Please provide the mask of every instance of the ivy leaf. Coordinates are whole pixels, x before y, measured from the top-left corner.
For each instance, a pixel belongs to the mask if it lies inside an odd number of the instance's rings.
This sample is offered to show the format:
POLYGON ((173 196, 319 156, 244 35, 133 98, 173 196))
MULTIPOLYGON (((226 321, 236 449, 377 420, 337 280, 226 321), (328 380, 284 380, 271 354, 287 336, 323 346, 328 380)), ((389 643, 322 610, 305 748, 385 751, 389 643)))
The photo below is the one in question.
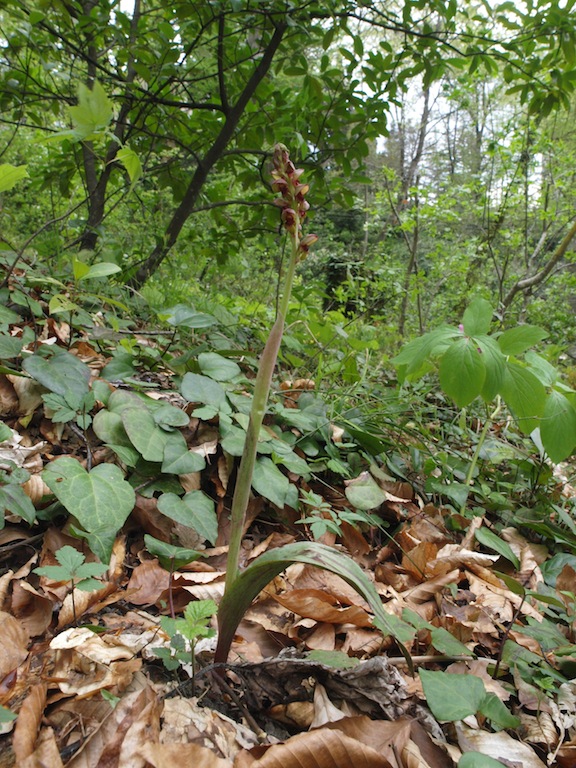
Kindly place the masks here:
POLYGON ((90 547, 103 563, 109 561, 115 535, 122 526, 132 510, 135 502, 135 492, 125 479, 119 467, 112 464, 99 464, 88 473, 78 461, 70 457, 62 457, 51 462, 42 474, 44 481, 71 515, 76 518, 84 530, 90 547))
POLYGON ((158 509, 169 518, 187 527, 194 529, 214 546, 218 531, 218 523, 213 500, 198 489, 187 493, 181 498, 174 493, 163 493, 158 500, 158 509))
POLYGON ((32 355, 24 360, 21 367, 48 390, 64 396, 72 392, 80 398, 89 391, 89 383, 91 376, 91 369, 76 357, 64 350, 52 348, 47 351, 47 356, 36 354, 32 355))
POLYGON ((378 507, 386 500, 387 496, 385 492, 380 488, 372 476, 368 472, 364 472, 353 480, 345 481, 345 493, 346 497, 351 504, 358 509, 365 510, 370 510, 378 507))
POLYGON ((219 354, 218 353, 202 353, 198 355, 198 363, 203 374, 208 376, 217 381, 228 381, 233 379, 241 373, 240 367, 233 361, 226 358, 219 354))

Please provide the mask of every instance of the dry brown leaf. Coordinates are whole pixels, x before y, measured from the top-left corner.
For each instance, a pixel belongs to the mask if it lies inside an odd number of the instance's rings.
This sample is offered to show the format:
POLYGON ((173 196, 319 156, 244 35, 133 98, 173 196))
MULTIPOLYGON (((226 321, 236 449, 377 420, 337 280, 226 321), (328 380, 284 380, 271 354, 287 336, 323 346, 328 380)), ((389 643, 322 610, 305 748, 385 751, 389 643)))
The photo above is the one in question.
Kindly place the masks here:
POLYGON ((495 733, 470 728, 462 722, 456 722, 455 726, 459 745, 463 752, 475 751, 501 761, 504 765, 515 766, 522 766, 522 768, 545 768, 545 764, 541 761, 531 747, 514 739, 507 733, 503 731, 495 733))
POLYGON ((401 597, 411 604, 419 604, 427 602, 436 595, 443 590, 446 585, 452 583, 458 583, 460 580, 460 571, 456 569, 431 578, 415 587, 402 594, 401 597))
POLYGON ((255 754, 260 756, 250 761, 251 756, 240 752, 234 763, 234 768, 286 768, 393 768, 389 761, 372 748, 363 744, 339 731, 327 728, 296 735, 282 744, 273 745, 267 748, 259 748, 255 754))
POLYGON ((177 744, 155 743, 149 742, 138 748, 139 755, 147 761, 146 766, 150 765, 154 768, 173 768, 185 765, 197 768, 232 768, 233 761, 219 757, 211 750, 196 744, 177 744))
POLYGON ((281 704, 271 707, 267 712, 268 716, 277 721, 289 726, 293 729, 304 730, 308 730, 314 717, 314 703, 307 701, 300 702, 291 702, 287 704, 281 704))
POLYGON ((38 736, 46 701, 47 688, 46 684, 42 683, 33 686, 20 709, 14 730, 12 746, 18 764, 34 753, 36 741, 38 736))
POLYGON ((52 621, 54 606, 50 599, 36 590, 26 581, 21 579, 14 582, 11 600, 11 609, 13 614, 21 623, 31 637, 38 637, 44 634, 52 621))
MULTIPOLYGON (((325 650, 330 651, 335 649, 336 645, 336 632, 333 624, 323 623, 319 623, 313 630, 311 634, 306 635, 304 641, 307 648, 314 650, 325 650)), ((290 637, 299 637, 298 628, 301 626, 299 621, 294 628, 296 632, 290 632, 290 637)))
POLYGON ((152 560, 146 560, 135 568, 129 581, 127 587, 128 598, 130 602, 136 605, 154 605, 159 599, 162 594, 168 589, 170 578, 168 571, 161 567, 157 559, 152 560))
POLYGON ((521 710, 518 714, 521 722, 520 727, 523 741, 533 744, 545 745, 549 752, 557 746, 559 739, 558 734, 551 716, 545 712, 541 712, 536 715, 531 715, 521 710))
POLYGON ((0 374, 0 418, 4 418, 18 415, 19 399, 13 384, 7 377, 5 374, 0 374))
POLYGON ((344 712, 333 704, 328 695, 326 690, 322 684, 317 682, 314 691, 314 716, 310 727, 314 729, 329 723, 333 723, 346 717, 344 712))
POLYGON ((499 559, 499 555, 490 555, 464 549, 460 545, 454 544, 447 544, 439 550, 434 561, 429 563, 426 571, 429 576, 434 577, 445 573, 455 568, 468 567, 476 565, 489 568, 499 559))
POLYGON ((42 728, 36 743, 34 751, 28 758, 18 763, 18 768, 63 768, 63 764, 58 747, 53 729, 51 728, 42 728))
POLYGON ((355 605, 345 608, 336 607, 337 600, 334 596, 324 591, 309 589, 295 589, 281 595, 272 595, 276 601, 289 610, 303 617, 311 618, 317 621, 338 624, 343 624, 347 623, 362 627, 372 626, 371 616, 364 610, 355 605))
POLYGON ((7 676, 10 672, 18 668, 28 655, 28 647, 29 637, 27 632, 21 622, 6 612, 0 612, 0 680, 7 676))
POLYGON ((402 566, 419 581, 424 581, 427 564, 435 560, 438 550, 438 546, 433 543, 424 541, 416 545, 410 552, 403 555, 402 562, 402 566))

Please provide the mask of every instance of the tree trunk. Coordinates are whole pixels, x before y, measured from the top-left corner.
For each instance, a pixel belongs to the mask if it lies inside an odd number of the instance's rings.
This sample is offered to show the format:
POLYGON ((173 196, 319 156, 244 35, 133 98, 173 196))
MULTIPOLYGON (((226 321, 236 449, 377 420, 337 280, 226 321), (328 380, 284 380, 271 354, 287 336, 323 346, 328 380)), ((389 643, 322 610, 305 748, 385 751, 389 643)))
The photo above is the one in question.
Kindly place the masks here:
POLYGON ((184 225, 193 211, 201 191, 211 170, 221 157, 234 134, 246 107, 260 83, 267 74, 287 27, 285 22, 277 25, 260 61, 251 76, 235 105, 229 109, 224 123, 213 144, 199 163, 182 200, 172 217, 166 229, 162 242, 157 245, 127 283, 134 291, 140 289, 148 279, 158 268, 176 242, 184 225))

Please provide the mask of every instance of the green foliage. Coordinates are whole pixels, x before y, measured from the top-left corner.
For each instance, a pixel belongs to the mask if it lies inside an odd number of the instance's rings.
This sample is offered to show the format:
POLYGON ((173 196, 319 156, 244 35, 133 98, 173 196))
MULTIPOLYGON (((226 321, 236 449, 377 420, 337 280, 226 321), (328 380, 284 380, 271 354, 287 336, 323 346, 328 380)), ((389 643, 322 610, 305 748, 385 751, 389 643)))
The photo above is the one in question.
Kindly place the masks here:
POLYGON ((520 719, 512 715, 501 701, 495 694, 486 692, 483 681, 479 678, 472 675, 457 674, 440 671, 436 672, 422 669, 419 673, 427 703, 435 717, 439 720, 445 722, 460 720, 472 715, 479 713, 489 719, 494 729, 515 728, 520 724, 520 719))
POLYGON ((557 381, 559 374, 541 358, 528 350, 531 345, 546 336, 545 331, 532 327, 518 328, 499 334, 487 335, 493 310, 485 300, 477 299, 466 311, 463 324, 458 328, 448 327, 431 332, 407 344, 393 360, 398 369, 401 380, 414 380, 428 371, 430 362, 437 364, 440 384, 444 392, 460 407, 466 406, 479 397, 488 402, 499 396, 506 403, 522 431, 529 434, 537 429, 544 448, 552 461, 558 462, 568 457, 576 446, 576 392, 557 381))
POLYGON ((102 587, 102 582, 94 578, 106 572, 108 566, 101 563, 86 563, 84 555, 73 547, 67 545, 56 551, 55 556, 60 565, 55 566, 45 566, 34 569, 34 572, 41 576, 45 576, 54 581, 72 582, 72 588, 77 588, 84 591, 92 591, 102 587))
POLYGON ((213 637, 217 632, 209 626, 210 619, 216 614, 218 607, 212 599, 189 602, 186 607, 182 618, 161 617, 160 624, 162 628, 170 638, 170 648, 153 648, 154 653, 161 659, 165 667, 169 670, 177 669, 181 664, 191 663, 193 676, 195 667, 195 647, 199 639, 213 637))
POLYGON ((3 706, 0 706, 0 723, 4 724, 9 723, 13 721, 17 718, 16 714, 3 706))

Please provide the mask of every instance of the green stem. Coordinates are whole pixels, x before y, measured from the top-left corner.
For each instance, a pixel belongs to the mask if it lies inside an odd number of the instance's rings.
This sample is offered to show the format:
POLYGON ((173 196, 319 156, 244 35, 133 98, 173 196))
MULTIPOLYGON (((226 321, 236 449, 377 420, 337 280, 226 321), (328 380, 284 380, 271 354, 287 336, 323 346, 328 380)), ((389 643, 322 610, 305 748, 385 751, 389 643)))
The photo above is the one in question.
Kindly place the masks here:
MULTIPOLYGON (((469 487, 471 486, 474 472, 478 462, 479 456, 489 430, 493 422, 498 416, 502 408, 502 404, 500 396, 497 396, 497 403, 495 409, 488 417, 480 434, 478 442, 470 464, 468 470, 465 480, 465 485, 469 487)), ((460 509, 460 514, 464 516, 466 509, 466 501, 460 509)))
POLYGON ((239 576, 239 557, 251 487, 253 473, 256 460, 258 439, 266 409, 273 375, 281 343, 299 253, 299 222, 297 217, 296 224, 292 238, 291 254, 276 318, 259 361, 259 368, 255 383, 253 399, 244 448, 238 472, 231 508, 231 524, 226 573, 225 593, 239 576))

